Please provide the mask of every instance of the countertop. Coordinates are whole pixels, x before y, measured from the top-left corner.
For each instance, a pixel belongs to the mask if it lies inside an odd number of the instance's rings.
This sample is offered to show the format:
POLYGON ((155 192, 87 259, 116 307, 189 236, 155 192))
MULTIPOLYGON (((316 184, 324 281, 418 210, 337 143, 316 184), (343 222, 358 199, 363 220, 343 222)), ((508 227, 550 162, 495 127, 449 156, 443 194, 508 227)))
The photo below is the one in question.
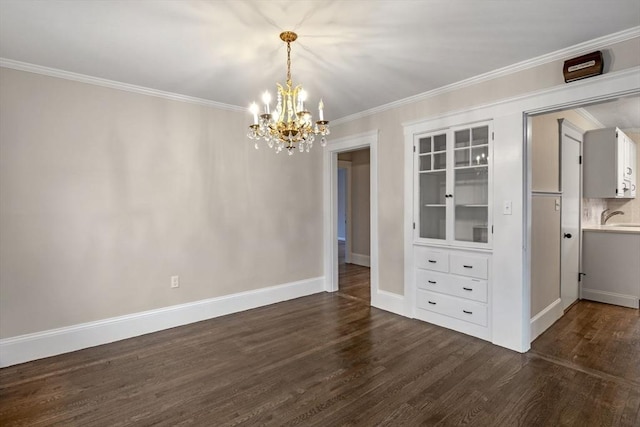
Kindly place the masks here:
POLYGON ((614 223, 609 225, 597 225, 583 226, 581 230, 585 231, 602 232, 617 233, 636 234, 640 234, 640 224, 633 224, 634 226, 627 225, 623 226, 614 223))

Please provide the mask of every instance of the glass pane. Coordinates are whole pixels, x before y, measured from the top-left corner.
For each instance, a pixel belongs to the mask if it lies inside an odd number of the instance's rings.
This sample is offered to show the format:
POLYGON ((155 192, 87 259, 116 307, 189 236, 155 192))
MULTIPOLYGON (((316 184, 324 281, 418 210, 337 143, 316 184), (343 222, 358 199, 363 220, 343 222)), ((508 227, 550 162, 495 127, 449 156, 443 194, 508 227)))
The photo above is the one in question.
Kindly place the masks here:
POLYGON ((467 149, 457 149, 459 150, 455 150, 455 167, 469 166, 470 157, 469 150, 467 149))
POLYGON ((469 129, 465 129, 465 130, 456 131, 455 134, 454 140, 455 144, 455 148, 469 147, 470 143, 470 133, 469 129))
POLYGON ((445 169, 446 167, 446 153, 439 153, 437 154, 433 154, 433 169, 436 170, 445 169))
POLYGON ((442 135, 437 135, 433 137, 434 143, 433 151, 445 151, 446 149, 446 134, 440 134, 442 135))
POLYGON ((484 127, 473 128, 472 131, 472 145, 481 145, 488 144, 489 137, 488 132, 488 126, 482 126, 484 127))
POLYGON ((426 205, 440 205, 444 206, 445 202, 446 179, 446 175, 444 171, 432 172, 420 174, 419 188, 420 192, 420 211, 426 205))
POLYGON ((479 205, 486 207, 488 203, 488 171, 487 167, 475 167, 477 168, 459 169, 455 170, 454 183, 454 194, 456 206, 463 205, 479 205))
POLYGON ((431 137, 424 137, 426 138, 421 138, 419 141, 419 152, 420 154, 425 153, 430 153, 431 151, 431 137))
POLYGON ((439 239, 446 240, 446 208, 442 206, 440 207, 423 207, 420 212, 420 237, 423 238, 439 239))
POLYGON ((488 243, 488 210, 484 208, 461 206, 456 206, 455 213, 455 222, 454 226, 455 230, 455 240, 462 241, 484 243, 488 243))
POLYGON ((476 165, 486 165, 488 161, 488 146, 484 146, 482 147, 473 148, 472 150, 472 154, 473 164, 476 165))
POLYGON ((480 167, 455 170, 454 181, 455 218, 454 223, 454 234, 457 241, 475 242, 484 243, 488 242, 488 167, 480 167))
POLYGON ((420 237, 424 238, 445 239, 446 225, 446 209, 445 205, 446 175, 446 171, 420 173, 420 198, 419 229, 420 237))
POLYGON ((419 157, 419 170, 422 171, 427 171, 431 170, 431 155, 427 154, 419 157))

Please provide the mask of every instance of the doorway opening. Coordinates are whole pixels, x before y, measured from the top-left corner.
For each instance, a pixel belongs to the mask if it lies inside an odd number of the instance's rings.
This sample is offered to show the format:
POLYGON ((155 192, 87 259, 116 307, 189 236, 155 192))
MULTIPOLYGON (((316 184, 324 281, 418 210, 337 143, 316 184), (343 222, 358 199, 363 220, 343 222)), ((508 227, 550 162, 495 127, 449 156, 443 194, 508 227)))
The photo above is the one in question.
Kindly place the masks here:
MULTIPOLYGON (((574 106, 557 110, 549 109, 540 113, 527 115, 527 144, 531 234, 530 277, 531 342, 567 312, 580 298, 593 299, 583 292, 585 284, 582 261, 583 243, 582 239, 583 229, 600 224, 600 215, 606 209, 624 209, 631 213, 635 212, 640 205, 640 200, 593 199, 584 196, 582 185, 582 156, 584 135, 593 129, 616 128, 625 129, 640 142, 640 96, 634 95, 574 106)), ((630 222, 637 218, 630 217, 624 219, 630 222)))
POLYGON ((370 149, 367 147, 356 150, 337 152, 337 160, 337 228, 338 254, 338 290, 340 294, 371 304, 370 276, 370 149))

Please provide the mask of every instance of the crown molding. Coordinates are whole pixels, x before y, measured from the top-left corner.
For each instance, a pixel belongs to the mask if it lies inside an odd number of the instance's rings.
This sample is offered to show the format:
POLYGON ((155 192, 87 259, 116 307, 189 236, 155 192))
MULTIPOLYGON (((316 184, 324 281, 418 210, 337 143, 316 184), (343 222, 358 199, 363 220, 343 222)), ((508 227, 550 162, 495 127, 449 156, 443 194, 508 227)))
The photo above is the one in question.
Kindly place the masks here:
POLYGON ((603 124, 596 118, 590 113, 588 111, 581 107, 582 108, 576 108, 574 111, 588 121, 594 124, 596 127, 601 128, 607 127, 603 124))
POLYGON ((425 92, 396 101, 333 120, 332 125, 337 125, 396 108, 428 99, 446 93, 512 74, 569 57, 586 53, 635 38, 640 37, 640 25, 629 29, 598 38, 527 60, 501 68, 425 92))
POLYGON ((169 92, 121 82, 91 76, 67 71, 4 58, 0 58, 0 67, 29 72, 78 82, 100 86, 130 92, 167 99, 232 111, 241 112, 246 112, 246 108, 205 99, 169 92))

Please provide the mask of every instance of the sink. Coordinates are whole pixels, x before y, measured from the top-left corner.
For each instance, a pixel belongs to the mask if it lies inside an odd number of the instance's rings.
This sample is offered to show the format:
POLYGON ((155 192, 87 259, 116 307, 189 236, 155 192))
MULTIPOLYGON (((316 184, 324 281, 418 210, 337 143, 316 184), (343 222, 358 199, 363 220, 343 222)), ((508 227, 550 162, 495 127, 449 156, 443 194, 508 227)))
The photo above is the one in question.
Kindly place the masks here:
POLYGON ((606 224, 606 226, 615 227, 635 227, 640 228, 640 223, 621 223, 617 224, 615 223, 613 224, 606 224))

